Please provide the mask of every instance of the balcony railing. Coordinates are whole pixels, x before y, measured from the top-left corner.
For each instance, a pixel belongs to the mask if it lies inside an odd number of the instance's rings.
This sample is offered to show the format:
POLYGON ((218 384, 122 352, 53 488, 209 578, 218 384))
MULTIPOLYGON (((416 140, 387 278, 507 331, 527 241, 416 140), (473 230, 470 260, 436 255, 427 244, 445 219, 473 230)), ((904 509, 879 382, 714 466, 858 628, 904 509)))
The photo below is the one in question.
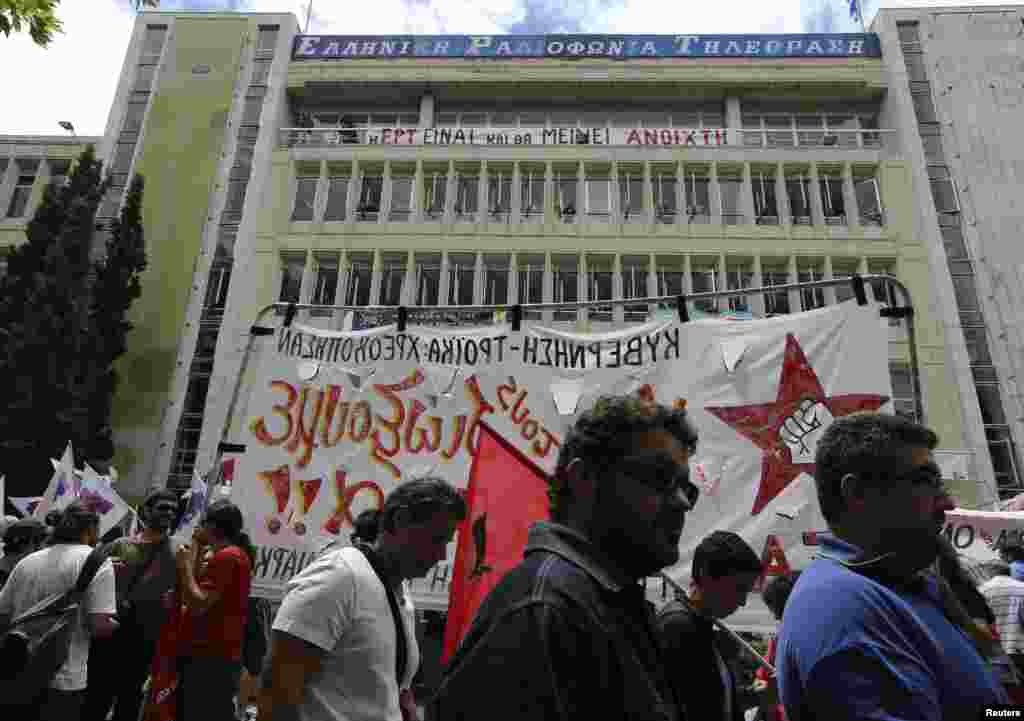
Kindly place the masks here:
POLYGON ((509 128, 390 128, 355 126, 351 127, 283 128, 279 131, 280 147, 333 147, 349 145, 428 146, 469 145, 487 147, 573 145, 624 147, 659 147, 681 145, 691 147, 724 147, 858 150, 884 148, 883 138, 895 130, 887 129, 833 130, 783 129, 701 129, 581 128, 577 129, 509 128))

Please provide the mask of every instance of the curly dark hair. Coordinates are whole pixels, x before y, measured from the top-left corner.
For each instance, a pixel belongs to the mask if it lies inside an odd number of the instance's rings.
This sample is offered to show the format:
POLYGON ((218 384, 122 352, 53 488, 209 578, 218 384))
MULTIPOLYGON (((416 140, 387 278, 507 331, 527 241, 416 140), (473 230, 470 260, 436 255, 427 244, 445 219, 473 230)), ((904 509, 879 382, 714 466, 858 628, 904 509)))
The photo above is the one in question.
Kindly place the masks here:
POLYGON ((742 537, 733 532, 717 530, 702 539, 695 550, 692 562, 692 578, 699 583, 704 578, 720 578, 724 576, 743 574, 762 574, 763 565, 756 552, 742 537))
POLYGON ((79 543, 82 533, 90 528, 98 528, 100 524, 100 515, 89 508, 81 501, 76 500, 60 511, 52 511, 47 514, 47 519, 54 521, 53 532, 48 541, 48 545, 79 543))
POLYGON ((581 415, 566 436, 560 450, 554 473, 549 478, 549 499, 551 520, 559 522, 566 520, 568 502, 572 494, 567 482, 566 469, 576 459, 580 459, 587 471, 600 474, 632 450, 635 434, 654 430, 665 430, 680 442, 691 454, 695 452, 698 438, 696 432, 690 423, 685 410, 654 403, 636 396, 601 396, 592 408, 581 415))

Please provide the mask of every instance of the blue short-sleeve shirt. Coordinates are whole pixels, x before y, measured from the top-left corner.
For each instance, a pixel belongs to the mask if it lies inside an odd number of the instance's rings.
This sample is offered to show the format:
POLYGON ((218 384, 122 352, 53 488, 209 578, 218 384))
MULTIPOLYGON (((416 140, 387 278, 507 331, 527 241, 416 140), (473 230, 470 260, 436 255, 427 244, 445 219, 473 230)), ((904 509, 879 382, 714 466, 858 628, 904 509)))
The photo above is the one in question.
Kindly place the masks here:
POLYGON ((932 578, 920 591, 897 590, 849 569, 833 559, 845 560, 858 555, 861 550, 830 535, 823 537, 821 556, 802 574, 785 607, 776 656, 780 695, 790 721, 865 719, 931 721, 978 718, 983 706, 1008 702, 1007 694, 966 635, 946 618, 940 603, 938 587, 932 578))

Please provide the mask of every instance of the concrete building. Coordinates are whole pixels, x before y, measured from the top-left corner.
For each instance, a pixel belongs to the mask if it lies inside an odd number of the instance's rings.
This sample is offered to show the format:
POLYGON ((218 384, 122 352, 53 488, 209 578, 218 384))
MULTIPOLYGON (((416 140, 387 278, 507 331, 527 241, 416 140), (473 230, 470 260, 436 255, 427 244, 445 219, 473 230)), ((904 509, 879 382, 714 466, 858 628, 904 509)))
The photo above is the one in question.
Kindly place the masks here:
MULTIPOLYGON (((942 448, 970 454, 970 480, 957 489, 964 506, 992 502, 997 478, 1006 493, 1020 484, 1015 465, 994 459, 971 373, 972 365, 958 319, 956 283, 946 259, 899 44, 881 15, 882 53, 873 35, 751 36, 349 38, 303 37, 293 15, 140 13, 100 150, 119 180, 99 215, 113 215, 130 172, 147 177, 145 220, 150 263, 117 411, 118 466, 127 483, 145 486, 154 478, 182 486, 213 461, 249 327, 261 307, 277 300, 353 305, 452 305, 626 298, 753 287, 871 272, 896 275, 913 294, 924 415, 943 438, 942 448)), ((737 298, 717 307, 748 307, 754 314, 795 312, 850 298, 853 290, 845 287, 737 298)), ((915 414, 905 321, 889 318, 890 360, 898 412, 915 414)), ((644 319, 649 309, 628 307, 538 314, 538 320, 594 330, 644 319)), ((13 147, 0 200, 6 206, 16 165, 41 153, 13 147)), ((18 244, 16 221, 0 221, 0 243, 18 244)), ((1014 456, 1015 424, 991 445, 1014 456)), ((888 284, 876 283, 871 294, 892 303, 888 284)), ((338 325, 341 317, 315 315, 303 321, 338 325)))

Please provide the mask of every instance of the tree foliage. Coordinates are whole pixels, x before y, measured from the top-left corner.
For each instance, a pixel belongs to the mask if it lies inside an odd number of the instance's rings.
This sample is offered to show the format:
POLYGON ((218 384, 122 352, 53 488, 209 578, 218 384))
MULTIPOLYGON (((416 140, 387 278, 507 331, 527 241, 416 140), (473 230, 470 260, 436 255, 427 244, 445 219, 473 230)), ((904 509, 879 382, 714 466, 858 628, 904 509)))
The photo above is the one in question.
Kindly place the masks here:
POLYGON ((142 178, 134 179, 121 218, 112 225, 104 259, 95 261, 92 253, 96 211, 110 184, 102 178, 102 165, 91 146, 84 151, 63 187, 51 183, 26 231, 27 242, 15 248, 8 261, 8 273, 0 281, 0 399, 0 474, 6 474, 9 495, 31 495, 40 491, 50 476, 49 458, 58 457, 69 440, 73 443, 78 464, 89 459, 107 460, 114 454, 110 431, 112 395, 118 382, 113 362, 125 351, 129 328, 127 310, 140 293, 139 274, 146 264, 141 221, 142 178))
POLYGON ((63 33, 63 25, 56 15, 56 10, 59 0, 0 0, 0 29, 8 38, 12 31, 17 32, 27 29, 33 41, 41 47, 46 47, 52 41, 54 33, 63 33))

